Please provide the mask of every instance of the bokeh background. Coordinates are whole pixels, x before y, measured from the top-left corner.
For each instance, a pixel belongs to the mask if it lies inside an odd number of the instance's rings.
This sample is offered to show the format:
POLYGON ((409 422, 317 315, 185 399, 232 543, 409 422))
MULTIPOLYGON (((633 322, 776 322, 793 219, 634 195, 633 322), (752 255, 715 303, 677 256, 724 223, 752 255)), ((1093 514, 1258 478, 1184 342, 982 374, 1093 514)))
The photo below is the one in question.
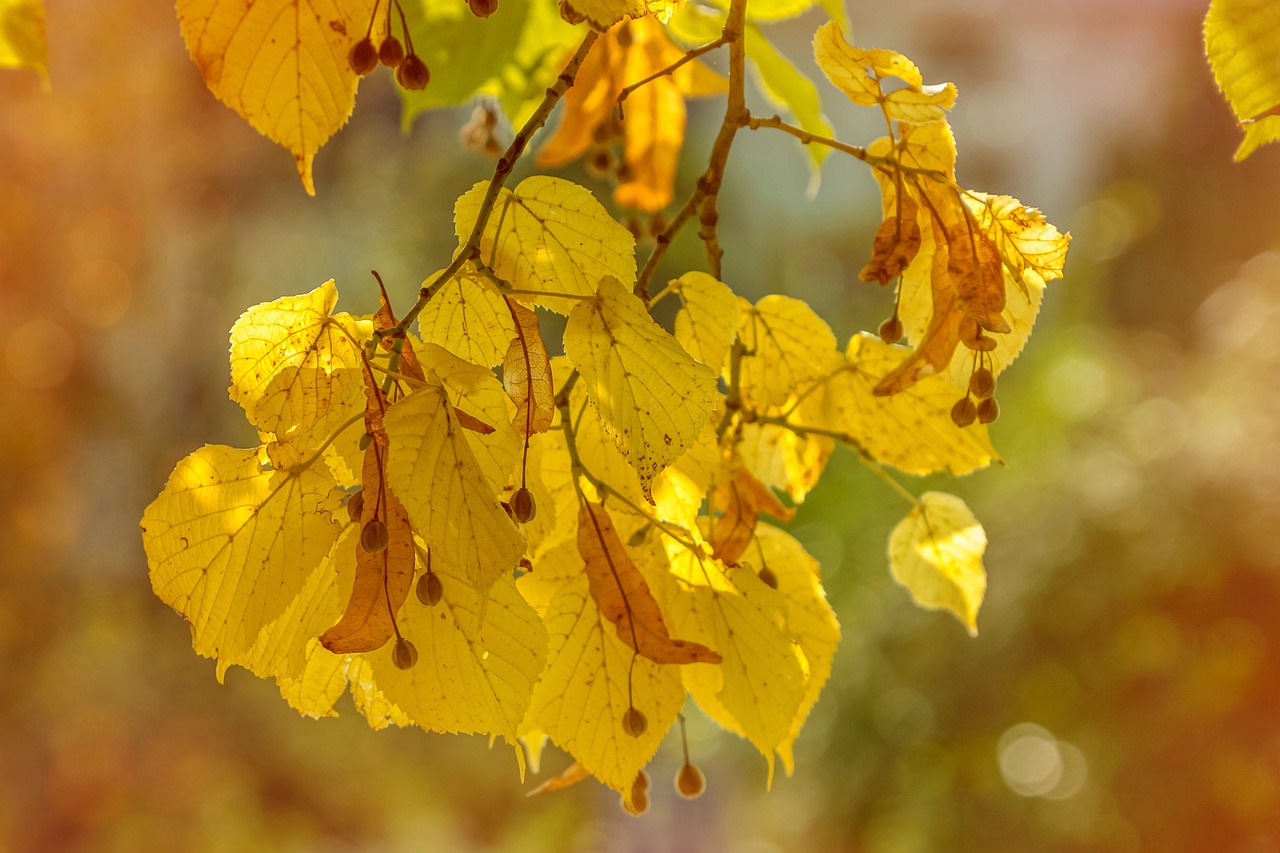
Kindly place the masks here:
MULTIPOLYGON (((370 729, 351 711, 323 722, 300 719, 269 684, 234 669, 219 687, 212 663, 192 654, 185 624, 151 594, 136 522, 179 457, 205 442, 246 443, 254 437, 225 392, 227 331, 245 306, 337 278, 346 308, 369 310, 374 266, 403 301, 450 255, 452 200, 492 168, 457 141, 469 109, 433 113, 402 134, 396 97, 385 73, 363 83, 355 118, 317 157, 315 200, 302 193, 290 158, 209 96, 183 49, 171 6, 142 0, 50 3, 51 93, 33 73, 0 72, 0 851, 90 850, 935 851, 1280 851, 1280 367, 1280 149, 1231 164, 1237 133, 1200 54, 1204 0, 995 0, 858 3, 851 14, 859 43, 895 47, 962 93, 953 117, 966 185, 1019 196, 1075 235, 1065 281, 1053 284, 1029 350, 1001 381, 1002 417, 992 430, 1008 464, 961 480, 909 483, 964 495, 988 528, 990 589, 975 640, 947 615, 918 611, 887 574, 885 538, 906 507, 850 454, 839 454, 792 526, 824 566, 827 590, 845 628, 832 679, 797 746, 797 772, 765 791, 765 764, 745 743, 691 714, 689 746, 710 780, 705 797, 685 803, 669 788, 680 754, 673 736, 655 759, 652 812, 634 820, 596 783, 528 800, 509 752, 478 739, 370 729)), ((885 295, 856 281, 879 213, 873 183, 861 164, 832 155, 816 198, 806 197, 806 163, 790 140, 761 131, 736 144, 721 209, 727 281, 749 297, 779 291, 810 300, 842 338, 885 317, 885 295)), ((717 120, 715 103, 695 105, 680 186, 687 188, 717 120)), ((825 87, 828 112, 849 142, 870 141, 877 125, 825 87)), ((772 30, 806 69, 816 14, 772 30)), ((701 265, 697 244, 679 243, 667 272, 701 265)), ((569 763, 551 750, 543 775, 569 763)))

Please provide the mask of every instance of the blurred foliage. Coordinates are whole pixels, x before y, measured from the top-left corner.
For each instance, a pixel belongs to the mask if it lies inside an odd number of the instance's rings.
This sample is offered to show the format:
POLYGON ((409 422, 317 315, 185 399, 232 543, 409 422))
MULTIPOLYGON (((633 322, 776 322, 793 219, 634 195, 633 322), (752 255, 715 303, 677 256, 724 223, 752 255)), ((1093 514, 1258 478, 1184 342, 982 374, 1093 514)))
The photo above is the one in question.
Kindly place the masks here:
MULTIPOLYGON (((359 717, 304 721, 279 701, 272 686, 234 670, 219 687, 211 663, 190 653, 186 628, 150 591, 135 523, 174 460, 205 440, 250 440, 225 391, 227 331, 243 306, 335 277, 352 292, 373 265, 404 295, 452 248, 451 201, 491 167, 455 141, 466 112, 430 114, 402 136, 391 86, 369 86, 360 112, 317 162, 318 199, 300 192, 287 160, 209 97, 182 50, 171 10, 159 3, 73 1, 49 8, 51 93, 32 72, 0 74, 0 725, 0 850, 482 849, 511 850, 1266 851, 1280 848, 1280 659, 1280 402, 1272 387, 1280 359, 1279 165, 1273 150, 1232 166, 1236 132, 1199 54, 1200 3, 974 4, 974 9, 930 0, 854 15, 867 40, 899 46, 959 84, 963 176, 1036 199, 1077 237, 1067 279, 1050 298, 1036 341, 1002 382, 1003 416, 994 429, 1009 465, 953 484, 988 526, 990 592, 976 641, 948 616, 919 612, 888 576, 883 541, 903 507, 847 453, 842 455, 791 526, 827 569, 828 588, 846 631, 832 680, 797 745, 797 774, 764 792, 764 764, 742 743, 693 716, 689 749, 708 775, 708 794, 685 803, 668 786, 680 763, 678 739, 669 738, 654 768, 654 810, 635 821, 595 784, 526 801, 510 753, 471 739, 369 729, 359 717), (1029 95, 1054 90, 1045 107, 1029 95)), ((871 182, 857 165, 828 161, 818 199, 803 198, 805 161, 788 144, 748 137, 730 167, 723 221, 728 277, 808 297, 842 335, 877 322, 884 303, 857 279, 878 213, 871 182), (769 192, 770 217, 757 217, 747 198, 769 192)), ((814 25, 801 18, 783 48, 800 57, 814 25)), ((714 115, 692 110, 691 148, 714 115)), ((542 777, 568 762, 549 750, 542 777)))

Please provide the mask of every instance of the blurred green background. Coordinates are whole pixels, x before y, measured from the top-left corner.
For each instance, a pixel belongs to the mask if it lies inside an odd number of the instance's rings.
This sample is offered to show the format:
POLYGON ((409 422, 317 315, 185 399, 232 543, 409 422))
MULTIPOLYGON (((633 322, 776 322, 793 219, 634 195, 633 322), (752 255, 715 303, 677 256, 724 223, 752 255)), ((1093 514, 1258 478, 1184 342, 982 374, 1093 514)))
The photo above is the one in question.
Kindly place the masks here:
MULTIPOLYGON (((355 118, 317 157, 315 200, 300 190, 290 158, 210 97, 185 54, 171 7, 142 0, 50 3, 51 94, 29 73, 0 72, 0 851, 95 850, 932 851, 1280 851, 1280 396, 1274 389, 1280 353, 1280 149, 1232 165, 1237 132, 1201 57, 1202 0, 1074 0, 1070 2, 903 0, 851 8, 857 42, 903 50, 935 81, 956 81, 961 182, 1024 199, 1074 236, 1065 282, 1054 283, 1029 350, 1001 381, 1002 417, 992 430, 1008 464, 958 481, 908 483, 961 493, 988 527, 990 589, 974 640, 948 615, 918 611, 887 574, 885 539, 906 506, 848 454, 840 453, 792 527, 823 565, 828 592, 845 628, 832 679, 797 746, 797 772, 765 791, 765 763, 745 743, 691 714, 690 749, 710 780, 705 797, 685 803, 670 788, 680 751, 673 736, 655 759, 653 809, 641 820, 623 815, 614 796, 594 783, 528 800, 509 752, 476 739, 370 729, 353 711, 323 722, 300 719, 269 684, 234 669, 219 687, 212 662, 193 655, 184 622, 151 594, 136 523, 178 458, 204 442, 248 443, 254 436, 226 394, 227 331, 245 306, 336 278, 351 311, 373 306, 368 269, 377 267, 402 302, 450 255, 452 200, 492 168, 457 141, 468 110, 435 112, 401 135, 396 97, 385 73, 363 83, 355 118)), ((779 291, 809 300, 843 338, 888 314, 887 295, 857 281, 880 209, 864 166, 833 154, 816 198, 806 198, 806 162, 790 140, 759 131, 736 144, 721 207, 727 281, 748 297, 779 291)), ((720 106, 695 103, 678 197, 690 186, 720 106)), ((849 142, 868 142, 879 130, 823 83, 828 112, 849 142)), ((806 69, 814 14, 772 29, 806 69)), ((701 267, 700 247, 684 240, 665 272, 701 267)), ((550 749, 543 775, 569 763, 550 749)))

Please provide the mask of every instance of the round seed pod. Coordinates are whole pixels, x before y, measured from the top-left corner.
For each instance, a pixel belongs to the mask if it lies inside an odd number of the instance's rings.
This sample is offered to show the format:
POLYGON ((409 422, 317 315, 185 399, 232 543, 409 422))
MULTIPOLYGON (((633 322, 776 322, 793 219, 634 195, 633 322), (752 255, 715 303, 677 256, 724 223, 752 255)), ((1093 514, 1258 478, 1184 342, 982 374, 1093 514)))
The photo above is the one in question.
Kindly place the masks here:
POLYGON ((498 7, 498 0, 468 0, 468 5, 471 11, 476 17, 483 18, 487 18, 496 12, 498 7))
POLYGON ((977 418, 982 424, 989 424, 998 418, 999 414, 999 406, 994 397, 988 397, 979 403, 976 410, 977 418))
POLYGON ((951 418, 956 425, 963 428, 972 424, 976 418, 977 414, 977 407, 971 399, 966 396, 958 401, 953 407, 951 411, 951 418))
POLYGON ((760 580, 775 591, 778 587, 778 580, 776 575, 768 566, 764 566, 759 573, 760 580))
POLYGON ((351 523, 360 523, 363 511, 364 501, 363 490, 353 494, 348 500, 346 506, 351 523))
POLYGON ((405 670, 411 669, 416 663, 418 659, 418 653, 415 646, 407 639, 400 637, 396 639, 392 652, 392 662, 398 669, 405 670))
POLYGON ((371 73, 378 66, 379 52, 370 39, 366 37, 353 45, 348 54, 348 60, 349 66, 353 72, 362 77, 371 73))
POLYGON ((365 523, 361 531, 360 542, 361 547, 369 554, 376 554, 385 550, 389 543, 389 534, 385 523, 379 519, 374 518, 365 523))
POLYGON ((428 571, 419 578, 416 585, 416 594, 421 603, 429 607, 438 604, 442 597, 442 583, 437 575, 433 572, 428 571))
POLYGON ((382 43, 379 49, 378 56, 379 61, 384 65, 391 68, 395 68, 402 62, 405 57, 405 51, 403 45, 399 39, 393 36, 389 36, 382 43))
POLYGON ((683 798, 692 799, 699 797, 705 791, 706 785, 705 776, 699 768, 691 763, 686 762, 677 772, 674 782, 677 793, 683 798))
POLYGON ((430 79, 429 69, 424 61, 415 54, 408 54, 396 68, 396 80, 403 88, 411 90, 420 90, 425 88, 430 79))
POLYGON ((879 336, 884 343, 892 345, 898 342, 903 337, 903 325, 900 319, 895 315, 881 322, 878 331, 879 336))
POLYGON ((990 398, 995 392, 995 378, 993 373, 990 369, 983 367, 973 372, 970 378, 969 388, 974 397, 981 399, 990 398))
POLYGON ((634 707, 630 707, 624 714, 622 718, 622 727, 624 732, 630 736, 638 738, 647 728, 647 719, 643 713, 634 707))
POLYGON ((512 517, 517 523, 524 524, 532 520, 536 514, 536 503, 532 494, 527 488, 522 487, 515 492, 510 501, 510 505, 512 517))

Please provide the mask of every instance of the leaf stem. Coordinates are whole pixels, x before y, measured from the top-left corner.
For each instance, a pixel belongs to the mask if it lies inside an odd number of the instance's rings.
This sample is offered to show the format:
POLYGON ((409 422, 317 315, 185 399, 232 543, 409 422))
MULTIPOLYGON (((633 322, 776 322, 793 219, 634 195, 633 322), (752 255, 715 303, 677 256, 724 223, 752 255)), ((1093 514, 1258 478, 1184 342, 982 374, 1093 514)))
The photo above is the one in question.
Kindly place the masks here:
POLYGON ((681 67, 694 59, 720 47, 727 43, 728 39, 726 34, 722 32, 722 35, 715 40, 700 47, 689 50, 680 58, 665 68, 651 74, 638 82, 629 85, 622 89, 616 100, 617 108, 621 119, 622 104, 634 91, 662 77, 671 75, 681 67))

